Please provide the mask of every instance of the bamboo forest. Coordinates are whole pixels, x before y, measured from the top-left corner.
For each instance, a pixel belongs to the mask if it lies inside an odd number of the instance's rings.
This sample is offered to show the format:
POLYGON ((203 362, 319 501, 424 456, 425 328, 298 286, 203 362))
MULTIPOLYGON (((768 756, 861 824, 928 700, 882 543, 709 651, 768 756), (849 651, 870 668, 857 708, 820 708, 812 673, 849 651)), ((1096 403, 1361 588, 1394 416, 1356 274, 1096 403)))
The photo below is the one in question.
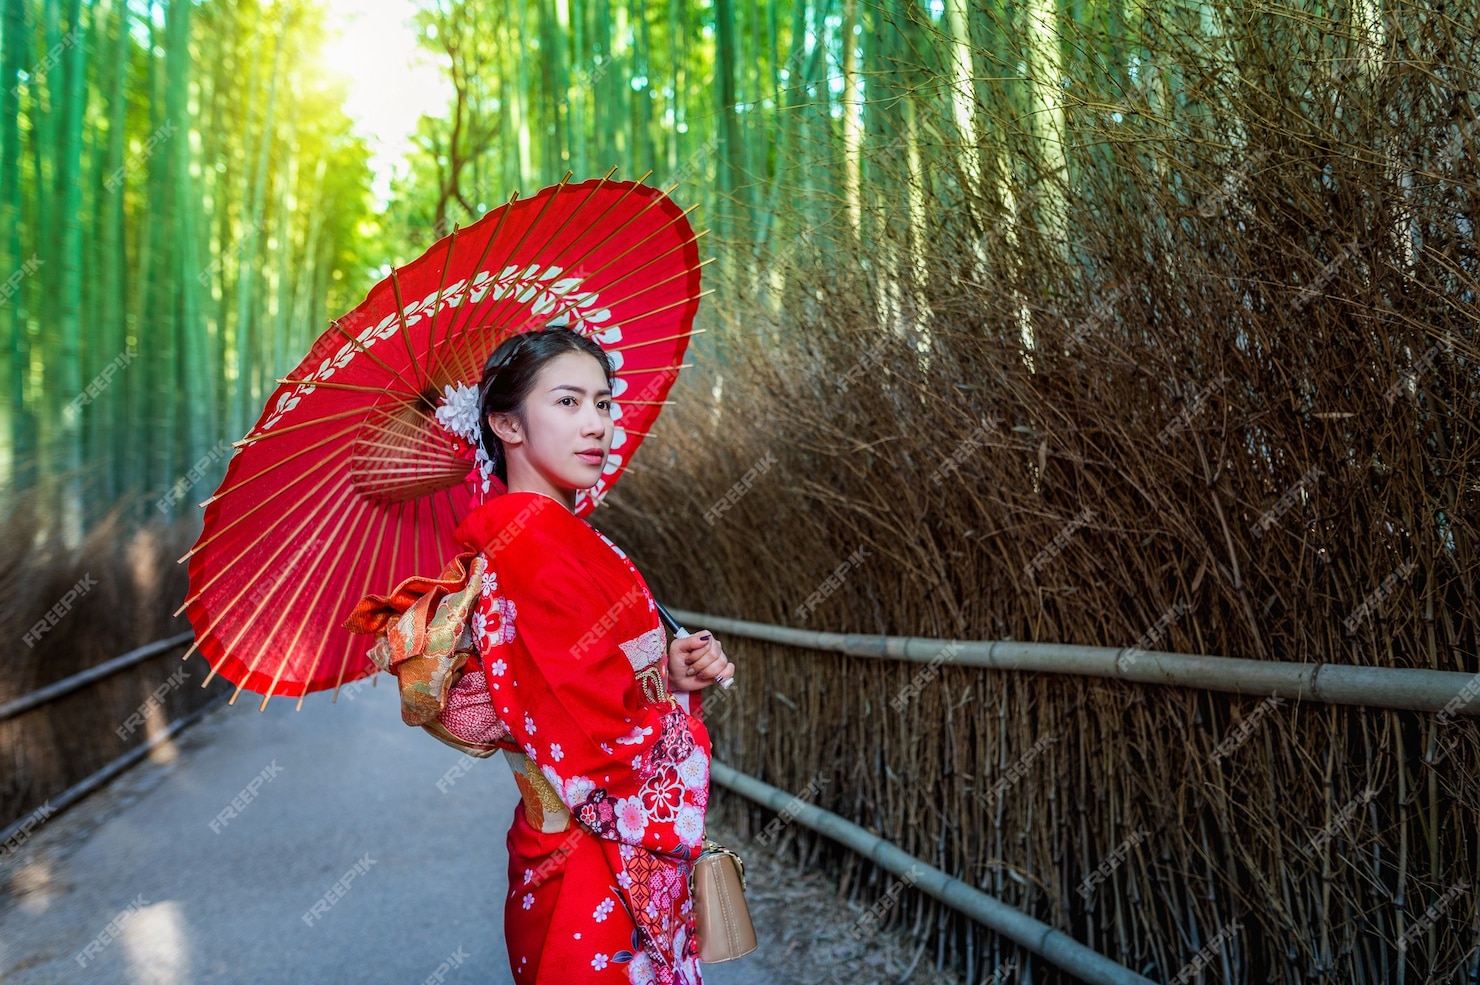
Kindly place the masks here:
MULTIPOLYGON (((1431 0, 0 0, 0 529, 0 636, 0 978, 9 981, 625 981, 715 983, 1480 983, 1480 229, 1480 5, 1431 0), (639 932, 579 961, 585 979, 521 970, 514 927, 541 915, 544 869, 503 870, 560 813, 602 831, 539 715, 505 715, 502 735, 543 732, 513 775, 413 716, 416 686, 440 716, 459 670, 399 688, 386 652, 409 631, 408 585, 445 614, 470 583, 451 540, 491 467, 478 368, 515 324, 468 314, 523 306, 612 356, 613 441, 572 501, 639 577, 569 654, 584 654, 650 590, 653 658, 720 638, 733 676, 701 694, 705 775, 713 794, 696 830, 744 856, 757 950, 723 965, 667 953, 639 932), (421 403, 358 443, 300 440, 349 477, 317 480, 283 434, 318 436, 304 409, 357 399, 421 403), (588 261, 486 263, 469 244, 601 231, 615 283, 588 261), (262 562, 250 578, 212 567, 230 539, 253 531, 262 562), (470 886, 488 866, 453 935, 427 885, 470 886), (301 852, 291 887, 258 884, 259 855, 301 852), (395 455, 437 449, 440 487, 395 455), (240 957, 228 957, 225 911, 245 914, 240 957), (540 791, 544 821, 503 825, 540 791), (386 533, 403 520, 424 534, 413 551, 386 533), (614 321, 643 283, 655 301, 614 321), (363 935, 396 920, 395 946, 363 935), (380 495, 374 527, 355 495, 380 495), (589 211, 559 212, 579 187, 589 211)), ((623 858, 684 808, 614 792, 623 858)), ((545 609, 501 598, 463 634, 512 648, 545 609)), ((631 639, 610 650, 636 710, 652 684, 631 639)), ((574 929, 614 934, 606 910, 574 929)))

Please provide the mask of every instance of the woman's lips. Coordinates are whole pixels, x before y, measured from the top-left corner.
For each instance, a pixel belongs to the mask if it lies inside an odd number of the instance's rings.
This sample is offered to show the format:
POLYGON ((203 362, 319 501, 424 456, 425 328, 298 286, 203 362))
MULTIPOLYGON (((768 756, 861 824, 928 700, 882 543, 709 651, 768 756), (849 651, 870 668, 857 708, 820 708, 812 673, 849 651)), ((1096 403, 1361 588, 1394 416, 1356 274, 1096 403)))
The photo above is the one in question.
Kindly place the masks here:
POLYGON ((597 452, 592 453, 577 453, 577 457, 590 464, 597 465, 601 464, 604 458, 604 454, 597 452))

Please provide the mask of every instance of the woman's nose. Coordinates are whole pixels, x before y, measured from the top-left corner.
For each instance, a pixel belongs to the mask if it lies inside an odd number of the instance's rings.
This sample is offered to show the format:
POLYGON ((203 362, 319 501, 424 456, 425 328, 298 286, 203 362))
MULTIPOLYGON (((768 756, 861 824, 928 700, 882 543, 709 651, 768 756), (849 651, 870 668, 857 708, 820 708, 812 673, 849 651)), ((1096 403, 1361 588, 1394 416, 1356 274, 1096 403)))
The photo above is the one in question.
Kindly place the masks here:
POLYGON ((583 417, 583 434, 587 435, 600 436, 605 433, 608 422, 593 406, 583 417))

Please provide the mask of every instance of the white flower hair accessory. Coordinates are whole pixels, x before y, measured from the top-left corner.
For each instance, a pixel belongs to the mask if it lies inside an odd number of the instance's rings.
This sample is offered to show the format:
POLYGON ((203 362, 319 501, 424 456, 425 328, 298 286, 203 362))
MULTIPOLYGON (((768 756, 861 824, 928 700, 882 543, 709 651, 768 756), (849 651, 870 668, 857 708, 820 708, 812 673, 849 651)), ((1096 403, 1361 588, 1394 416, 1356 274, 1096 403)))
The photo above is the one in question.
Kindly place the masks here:
POLYGON ((489 492, 494 466, 482 443, 478 392, 476 388, 459 382, 445 386, 443 399, 435 411, 435 418, 444 428, 470 445, 475 449, 476 465, 481 475, 481 490, 485 495, 489 492))

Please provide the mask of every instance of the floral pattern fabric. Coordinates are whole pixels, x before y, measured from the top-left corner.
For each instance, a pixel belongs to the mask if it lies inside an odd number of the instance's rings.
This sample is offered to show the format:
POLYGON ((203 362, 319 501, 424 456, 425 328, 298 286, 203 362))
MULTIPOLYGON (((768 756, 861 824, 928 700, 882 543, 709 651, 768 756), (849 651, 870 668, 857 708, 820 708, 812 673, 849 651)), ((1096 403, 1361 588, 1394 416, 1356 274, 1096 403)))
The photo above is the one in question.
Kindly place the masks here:
POLYGON ((541 832, 517 809, 508 835, 509 893, 505 903, 505 937, 514 978, 519 985, 569 985, 586 982, 649 985, 701 985, 688 878, 703 839, 711 747, 703 720, 672 701, 652 701, 635 674, 666 652, 654 601, 638 571, 616 546, 554 500, 532 493, 509 493, 473 510, 458 529, 458 539, 487 559, 470 624, 494 711, 572 815, 565 830, 541 832))

